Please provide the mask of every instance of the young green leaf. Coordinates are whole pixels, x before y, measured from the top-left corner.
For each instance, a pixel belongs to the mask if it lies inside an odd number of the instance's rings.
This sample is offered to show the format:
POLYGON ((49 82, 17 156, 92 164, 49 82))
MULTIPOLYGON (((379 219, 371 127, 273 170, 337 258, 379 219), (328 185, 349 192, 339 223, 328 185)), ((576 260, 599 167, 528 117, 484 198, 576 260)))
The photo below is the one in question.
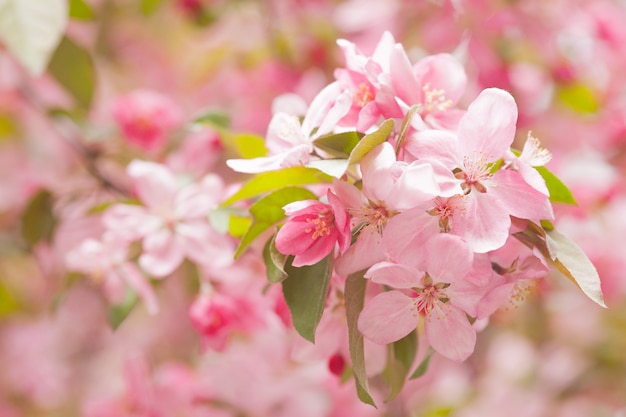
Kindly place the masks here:
POLYGON ((386 141, 393 130, 395 123, 393 119, 386 119, 377 130, 364 136, 353 149, 348 159, 350 165, 357 163, 368 153, 377 146, 386 141))
POLYGON ((266 268, 266 273, 269 283, 277 283, 281 282, 287 278, 287 272, 284 270, 289 257, 277 251, 275 245, 275 234, 267 241, 263 251, 263 257, 266 268))
POLYGON ((419 378, 423 376, 427 371, 429 367, 431 359, 434 353, 434 351, 431 347, 418 366, 410 377, 409 379, 411 380, 419 378))
POLYGON ((243 158, 249 159, 254 158, 265 156, 267 154, 267 150, 265 146, 265 140, 261 137, 256 135, 250 134, 240 134, 234 136, 233 140, 237 151, 241 156, 243 158))
POLYGON ((70 0, 69 5, 69 14, 70 18, 81 20, 93 20, 95 16, 93 11, 89 5, 83 0, 70 0))
POLYGON ((417 333, 415 330, 406 336, 392 344, 388 345, 388 349, 387 366, 383 374, 390 387, 386 402, 393 400, 401 391, 407 379, 407 376, 413 364, 417 350, 417 333))
POLYGON ((296 187, 285 187, 270 194, 264 197, 255 203, 250 207, 250 213, 252 216, 252 222, 242 239, 235 253, 235 258, 238 258, 256 238, 273 225, 285 217, 283 209, 285 205, 295 201, 311 199, 317 199, 316 195, 307 189, 296 187))
POLYGON ((363 402, 376 407, 375 403, 369 391, 368 382, 365 365, 364 343, 363 336, 359 331, 357 327, 358 317, 364 306, 366 286, 368 281, 363 276, 365 271, 361 271, 350 275, 346 279, 344 296, 348 329, 349 343, 349 348, 355 382, 359 399, 363 402))
POLYGON ((222 207, 230 205, 236 202, 263 194, 267 192, 277 190, 286 187, 311 184, 326 183, 332 182, 332 177, 323 173, 316 169, 297 166, 259 174, 255 176, 241 187, 235 194, 222 203, 222 207))
POLYGON ((96 77, 93 60, 88 51, 77 44, 67 37, 63 37, 48 66, 48 71, 65 90, 72 95, 78 105, 84 110, 89 108, 91 104, 93 96, 96 77))
POLYGON ((197 117, 193 122, 193 124, 207 124, 218 129, 230 130, 231 126, 231 121, 229 115, 227 114, 215 111, 209 111, 197 117))
POLYGON ((281 283, 285 300, 290 310, 294 326, 300 335, 313 343, 315 342, 315 332, 323 313, 326 302, 332 272, 333 256, 329 255, 316 264, 310 266, 294 267, 290 264, 286 264, 285 271, 288 277, 281 283))
POLYGON ((114 305, 109 307, 108 311, 108 315, 109 323, 113 330, 116 330, 123 322, 134 308, 138 301, 138 297, 136 293, 129 288, 127 288, 124 300, 120 304, 114 305))
POLYGON ((565 86, 561 86, 557 89, 557 93, 556 95, 560 102, 568 106, 572 109, 580 113, 592 114, 597 112, 599 108, 599 103, 593 91, 585 85, 581 83, 577 83, 565 86))
POLYGON ((146 16, 153 14, 163 2, 165 0, 141 0, 140 5, 140 9, 142 13, 146 16))
POLYGON ((41 190, 31 199, 23 213, 21 219, 21 231, 24 241, 31 247, 41 241, 50 241, 52 237, 57 220, 53 212, 53 197, 49 191, 45 190, 41 190))
POLYGON ((576 205, 577 203, 573 195, 566 185, 555 175, 546 168, 542 166, 534 167, 537 170, 544 180, 549 191, 550 195, 550 201, 555 202, 576 205))
POLYGON ((565 236, 554 229, 546 232, 546 238, 556 249, 556 258, 552 260, 554 266, 569 279, 573 282, 593 301, 602 307, 606 307, 603 297, 600 279, 597 270, 579 246, 565 236))
POLYGON ((318 138, 313 142, 314 146, 330 154, 335 158, 347 158, 364 135, 355 131, 348 131, 350 132, 345 132, 334 134, 325 135, 318 138))

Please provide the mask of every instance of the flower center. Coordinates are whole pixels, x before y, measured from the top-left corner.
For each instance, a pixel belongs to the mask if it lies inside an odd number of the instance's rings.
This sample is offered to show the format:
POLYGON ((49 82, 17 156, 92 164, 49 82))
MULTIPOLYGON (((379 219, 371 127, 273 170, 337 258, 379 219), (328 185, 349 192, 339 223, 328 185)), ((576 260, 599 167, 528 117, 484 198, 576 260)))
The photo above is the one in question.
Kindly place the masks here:
POLYGON ((464 169, 456 173, 455 177, 464 181, 461 185, 461 187, 465 194, 469 194, 472 188, 481 193, 487 192, 487 188, 481 182, 492 178, 491 165, 486 161, 485 157, 481 155, 479 159, 471 159, 467 156, 464 157, 463 165, 464 169))
POLYGON ((358 107, 363 107, 370 102, 374 100, 375 96, 370 87, 370 86, 365 83, 361 83, 359 86, 359 90, 355 93, 355 100, 358 107))
POLYGON ((317 217, 310 217, 305 220, 312 226, 305 229, 305 233, 312 233, 312 239, 315 240, 320 237, 330 235, 333 226, 334 220, 334 215, 331 210, 329 210, 319 213, 317 217))
POLYGON ((446 199, 437 196, 434 201, 435 207, 427 212, 428 214, 439 217, 439 225, 442 233, 446 233, 450 232, 450 221, 458 212, 463 210, 462 196, 456 195, 446 199))
POLYGON ((441 89, 431 89, 428 83, 423 86, 424 97, 424 101, 422 110, 421 114, 428 114, 438 112, 443 112, 452 107, 453 103, 450 99, 447 99, 445 95, 445 91, 441 89))
POLYGON ((413 296, 414 300, 414 305, 419 313, 425 316, 429 315, 434 310, 438 312, 441 316, 445 316, 444 306, 449 302, 449 298, 446 293, 446 289, 451 285, 448 283, 440 283, 434 284, 431 277, 426 273, 424 280, 423 287, 419 287, 413 288, 414 292, 413 296))
POLYGON ((369 201, 368 206, 366 206, 356 210, 347 210, 358 220, 357 230, 367 229, 376 231, 381 236, 385 226, 390 218, 394 216, 396 212, 392 210, 388 210, 384 204, 385 203, 377 203, 369 201))

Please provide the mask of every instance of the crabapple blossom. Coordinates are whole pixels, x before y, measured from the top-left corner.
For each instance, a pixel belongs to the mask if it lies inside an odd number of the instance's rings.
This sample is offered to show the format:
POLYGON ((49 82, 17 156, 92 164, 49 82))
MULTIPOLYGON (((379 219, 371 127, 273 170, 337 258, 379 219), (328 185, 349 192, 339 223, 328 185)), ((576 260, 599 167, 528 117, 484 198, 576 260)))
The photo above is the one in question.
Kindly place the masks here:
POLYGON ((179 185, 177 178, 164 166, 157 163, 135 160, 128 167, 128 173, 132 180, 136 194, 143 205, 118 204, 111 207, 104 213, 103 220, 106 227, 112 232, 129 240, 142 240, 144 248, 138 262, 144 270, 156 277, 164 277, 174 271, 186 257, 200 264, 227 265, 232 255, 231 245, 226 237, 221 235, 211 227, 208 221, 208 213, 217 206, 217 202, 223 191, 223 183, 217 175, 209 174, 196 183, 179 185), (212 259, 207 257, 208 252, 213 254, 212 259))
POLYGON ((146 90, 136 90, 117 98, 112 107, 112 113, 124 136, 130 143, 146 151, 160 150, 165 144, 168 135, 183 122, 182 111, 170 98, 154 91, 146 90))
POLYGON ((517 115, 517 108, 513 97, 503 90, 491 88, 483 91, 470 105, 466 114, 462 116, 456 133, 448 131, 430 130, 419 132, 405 143, 405 148, 410 155, 417 158, 433 158, 442 162, 462 181, 461 186, 465 199, 463 220, 456 223, 457 233, 469 243, 474 251, 483 253, 501 247, 507 239, 511 223, 510 216, 529 219, 536 221, 553 218, 552 208, 546 195, 528 183, 520 172, 510 169, 501 169, 493 173, 494 164, 506 155, 514 139, 517 115))
POLYGON ((276 247, 278 251, 286 255, 294 255, 292 266, 314 265, 332 252, 337 244, 341 253, 345 252, 350 243, 351 236, 349 219, 348 214, 335 194, 329 190, 327 194, 328 204, 315 200, 307 200, 290 203, 283 208, 288 218, 287 222, 278 232, 276 236, 276 247))
POLYGON ((474 255, 471 249, 461 238, 447 234, 438 234, 429 239, 422 248, 415 249, 398 263, 385 261, 376 264, 366 272, 365 277, 376 283, 391 286, 393 290, 381 293, 367 301, 358 321, 358 328, 366 337, 380 344, 386 344, 401 339, 417 327, 423 317, 426 335, 431 346, 442 355, 456 361, 463 361, 473 352, 476 339, 476 332, 466 315, 476 317, 477 306, 484 295, 483 289, 469 280, 468 275, 472 272, 474 255))

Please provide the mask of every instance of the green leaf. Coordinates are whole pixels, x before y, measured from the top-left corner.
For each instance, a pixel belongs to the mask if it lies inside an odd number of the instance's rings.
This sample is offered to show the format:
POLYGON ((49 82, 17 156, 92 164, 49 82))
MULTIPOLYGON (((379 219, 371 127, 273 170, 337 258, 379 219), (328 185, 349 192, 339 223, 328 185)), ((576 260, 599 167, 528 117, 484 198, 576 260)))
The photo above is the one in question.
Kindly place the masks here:
POLYGON ((0 279, 0 317, 6 316, 20 309, 20 304, 13 294, 9 291, 3 283, 2 279, 0 279))
POLYGON ((365 365, 364 341, 363 336, 357 328, 358 318, 364 306, 365 296, 367 281, 364 277, 364 270, 350 275, 346 279, 344 296, 348 329, 349 343, 349 348, 355 382, 358 396, 361 401, 376 407, 375 403, 369 392, 368 382, 365 365))
POLYGON ((402 122, 401 128, 398 137, 396 145, 396 154, 398 153, 403 143, 405 137, 409 130, 413 118, 418 109, 422 106, 417 103, 409 109, 402 122))
POLYGON ((250 217, 244 216, 230 215, 228 221, 228 232, 231 236, 236 237, 240 237, 244 236, 247 231, 251 226, 252 220, 250 217))
POLYGON ((348 159, 350 165, 357 163, 368 153, 377 146, 386 141, 393 130, 395 123, 393 119, 386 119, 377 130, 364 136, 354 148, 350 154, 348 159))
POLYGON ((24 66, 32 76, 39 76, 43 72, 52 54, 59 43, 65 30, 68 19, 67 0, 1 0, 0 5, 0 41, 19 63, 24 66))
POLYGON ((93 11, 89 5, 83 0, 70 0, 69 5, 69 14, 70 18, 82 20, 93 20, 95 16, 93 11))
POLYGON ((259 136, 251 134, 240 134, 233 137, 236 149, 242 158, 250 159, 264 156, 267 154, 267 150, 265 146, 265 142, 263 138, 259 136))
POLYGON ((193 124, 208 124, 215 128, 227 130, 231 129, 231 121, 229 115, 225 113, 214 111, 209 111, 196 118, 193 122, 193 124))
POLYGON ((556 97, 557 95, 558 100, 579 113, 592 114, 597 112, 599 108, 599 102, 592 90, 582 83, 574 83, 574 84, 558 87, 556 97))
POLYGON ((285 270, 288 276, 282 283, 282 287, 285 300, 290 310, 294 326, 300 335, 313 343, 315 342, 315 332, 323 313, 326 302, 333 266, 333 258, 332 253, 316 264, 310 266, 294 267, 290 264, 286 265, 285 270))
POLYGON ((255 203, 250 207, 250 212, 252 216, 252 222, 242 239, 235 253, 235 258, 238 258, 256 238, 273 225, 285 217, 283 207, 291 202, 310 199, 317 199, 316 195, 307 189, 296 187, 285 187, 270 194, 264 197, 255 203))
POLYGON ((332 177, 316 169, 303 167, 299 166, 258 174, 246 183, 234 194, 221 205, 222 207, 230 205, 236 202, 263 194, 267 192, 277 190, 286 187, 311 184, 326 183, 332 182, 332 177))
POLYGON ((163 2, 163 0, 141 0, 140 7, 141 12, 146 16, 148 16, 154 13, 163 2))
POLYGON ((434 351, 431 347, 418 366, 410 377, 409 379, 411 380, 419 378, 423 376, 427 371, 429 367, 431 359, 434 353, 434 351))
POLYGON ((355 147, 364 135, 355 131, 345 132, 336 134, 332 134, 319 137, 313 142, 314 146, 328 153, 336 158, 348 158, 355 147))
POLYGON ((580 247, 571 240, 554 229, 546 232, 548 245, 555 248, 556 257, 552 259, 553 265, 564 275, 573 282, 593 301, 602 307, 606 307, 603 297, 600 279, 597 270, 580 247))
POLYGON ((555 202, 576 205, 577 203, 571 192, 565 184, 555 175, 546 168, 542 166, 534 167, 537 170, 544 180, 549 191, 550 195, 550 201, 555 202))
POLYGON ((78 105, 85 110, 89 108, 92 101, 96 77, 94 64, 91 56, 88 51, 75 43, 69 37, 63 37, 62 41, 52 57, 48 69, 49 73, 64 87, 66 91, 72 95, 78 105))
POLYGON ((269 282, 273 283, 277 283, 281 282, 287 278, 287 273, 285 269, 288 257, 277 250, 275 246, 275 234, 267 242, 263 251, 263 257, 266 268, 266 274, 269 282))
POLYGON ((138 301, 138 297, 136 293, 129 288, 127 288, 124 300, 120 304, 116 305, 110 306, 108 310, 108 318, 110 326, 115 330, 120 326, 134 308, 138 301))
POLYGON ((21 233, 24 240, 31 247, 41 241, 51 241, 57 220, 53 212, 53 207, 54 199, 50 192, 46 190, 42 190, 33 196, 22 215, 21 222, 21 233))
POLYGON ((388 402, 394 399, 401 391, 407 379, 407 376, 413 364, 417 350, 417 332, 414 330, 406 336, 392 344, 388 345, 388 350, 387 365, 383 375, 391 388, 385 401, 388 402))

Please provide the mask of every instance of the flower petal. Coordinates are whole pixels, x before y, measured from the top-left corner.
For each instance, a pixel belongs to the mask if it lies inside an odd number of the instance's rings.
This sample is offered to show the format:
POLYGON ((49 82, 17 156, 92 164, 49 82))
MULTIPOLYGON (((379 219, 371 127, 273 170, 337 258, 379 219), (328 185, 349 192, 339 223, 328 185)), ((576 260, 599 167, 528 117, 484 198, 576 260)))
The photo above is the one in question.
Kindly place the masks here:
POLYGON ((408 334, 417 327, 420 317, 414 304, 413 299, 398 291, 389 291, 377 295, 373 298, 367 301, 359 317, 357 325, 360 332, 367 338, 378 344, 387 344, 399 340, 408 334))
POLYGON ((451 306, 444 314, 434 316, 435 310, 426 318, 425 327, 426 335, 432 347, 440 354, 454 361, 459 362, 464 361, 473 353, 476 341, 476 331, 469 322, 464 312, 451 306))

